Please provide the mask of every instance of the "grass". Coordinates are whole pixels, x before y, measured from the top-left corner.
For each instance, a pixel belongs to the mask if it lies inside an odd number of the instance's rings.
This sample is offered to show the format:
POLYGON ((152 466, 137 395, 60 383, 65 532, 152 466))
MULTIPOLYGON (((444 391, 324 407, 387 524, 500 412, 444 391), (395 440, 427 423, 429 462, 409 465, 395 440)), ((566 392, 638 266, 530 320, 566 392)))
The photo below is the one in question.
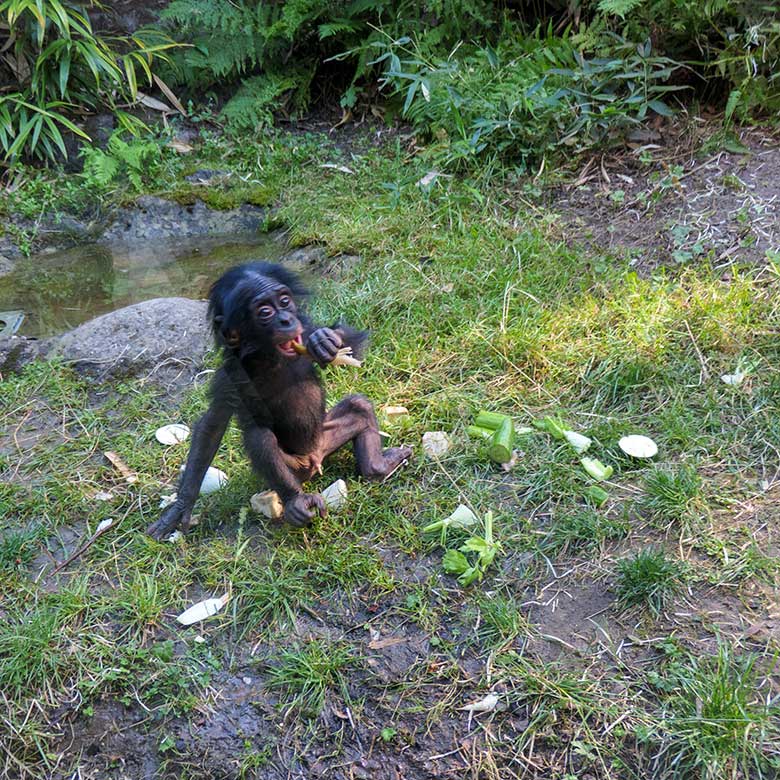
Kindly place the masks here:
POLYGON ((774 777, 780 770, 780 759, 776 747, 780 735, 779 720, 780 711, 768 691, 767 678, 760 672, 759 658, 753 653, 738 653, 726 644, 719 644, 716 655, 690 658, 670 664, 670 675, 676 680, 671 694, 663 699, 662 717, 652 735, 655 771, 674 777, 726 778, 749 777, 774 777))
POLYGON ((355 664, 349 647, 320 640, 312 640, 301 647, 285 650, 274 661, 269 673, 268 687, 282 689, 285 705, 290 709, 294 709, 305 717, 316 717, 322 709, 327 691, 333 688, 340 694, 345 704, 349 705, 349 696, 346 685, 346 672, 348 667, 355 664))
POLYGON ((679 591, 683 577, 684 570, 677 561, 669 559, 663 550, 648 548, 618 562, 616 592, 618 601, 623 607, 642 606, 648 609, 653 615, 658 616, 675 594, 679 591))
MULTIPOLYGON (((156 753, 166 736, 165 770, 196 778, 271 772, 277 761, 331 771, 372 749, 379 766, 395 760, 406 777, 419 775, 421 760, 447 753, 430 771, 504 779, 529 766, 539 776, 634 780, 651 764, 660 780, 718 771, 768 778, 780 744, 763 704, 777 696, 767 626, 776 539, 776 443, 780 430, 779 278, 763 268, 710 269, 706 263, 640 275, 625 256, 567 245, 545 208, 522 213, 504 185, 509 176, 440 179, 428 191, 416 186, 427 167, 398 141, 379 150, 356 143, 349 155, 320 136, 265 137, 255 146, 210 138, 190 164, 229 170, 273 194, 278 206, 274 218, 296 243, 321 242, 331 255, 360 253, 362 262, 318 283, 311 315, 325 322, 340 318, 372 329, 372 349, 364 370, 325 372, 330 399, 359 390, 381 404, 402 404, 411 411, 404 425, 386 426, 394 443, 411 442, 417 453, 405 470, 384 485, 356 482, 348 450, 328 462, 315 490, 342 476, 350 482, 348 507, 301 532, 266 523, 247 510, 248 497, 258 489, 233 426, 215 458, 231 479, 226 488, 198 502, 199 525, 177 544, 151 542, 142 532, 177 479, 187 446, 163 449, 152 439, 155 428, 176 418, 192 422, 206 402, 202 385, 174 400, 149 383, 129 378, 99 390, 66 364, 34 364, 4 378, 0 414, 0 652, 0 775, 49 777, 56 759, 72 773, 110 772, 79 736, 72 750, 59 741, 49 713, 72 705, 79 735, 90 718, 109 717, 156 753), (510 413, 520 426, 552 414, 594 440, 588 454, 615 468, 603 507, 590 506, 582 495, 592 483, 571 448, 539 431, 518 438, 519 461, 508 474, 492 464, 464 430, 481 408, 510 413), (442 570, 439 540, 420 533, 425 525, 448 515, 464 501, 480 516, 492 510, 501 551, 480 583, 464 589, 442 570), (185 629, 174 617, 193 602, 230 590, 232 597, 219 616, 185 629), (628 459, 616 445, 622 435, 642 432, 659 443, 659 456, 651 463, 628 459), (49 574, 106 516, 122 520, 60 574, 49 574), (439 463, 423 457, 418 442, 426 430, 447 430, 454 445, 439 463), (729 387, 718 380, 744 354, 761 366, 742 387, 729 387), (128 486, 102 456, 106 449, 118 451, 140 478, 128 486), (496 711, 470 716, 460 708, 492 691, 500 698, 496 711), (672 637, 687 649, 675 665, 654 649, 672 637), (729 651, 728 664, 693 651, 719 641, 729 651), (221 735, 206 747, 191 736, 212 720, 221 735), (748 673, 740 666, 742 649, 758 654, 748 673), (729 683, 709 709, 719 678, 729 683), (345 162, 353 175, 320 165, 345 162), (373 738, 392 726, 392 740, 373 738)), ((177 191, 181 169, 162 171, 158 191, 177 191)))

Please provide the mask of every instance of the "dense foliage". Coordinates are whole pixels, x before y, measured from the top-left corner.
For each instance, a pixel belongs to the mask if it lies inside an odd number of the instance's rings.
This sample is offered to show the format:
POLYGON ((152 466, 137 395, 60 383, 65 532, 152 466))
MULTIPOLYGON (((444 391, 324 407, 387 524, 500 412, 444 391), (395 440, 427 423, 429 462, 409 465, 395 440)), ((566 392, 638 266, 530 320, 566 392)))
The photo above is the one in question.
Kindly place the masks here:
POLYGON ((0 26, 10 37, 0 61, 0 75, 9 87, 0 98, 0 142, 7 159, 65 153, 62 130, 85 136, 76 119, 83 111, 107 104, 130 130, 137 123, 118 107, 135 96, 139 76, 151 84, 155 58, 167 60, 169 45, 161 29, 181 43, 164 75, 196 107, 208 101, 229 129, 250 133, 273 122, 274 116, 299 114, 316 101, 340 102, 344 110, 401 113, 429 142, 439 164, 459 167, 489 155, 521 162, 560 148, 584 148, 613 139, 653 113, 670 114, 677 101, 698 96, 725 107, 726 122, 780 110, 780 12, 772 0, 594 0, 509 3, 492 0, 431 0, 423 5, 407 0, 171 0, 162 11, 159 31, 142 30, 129 39, 106 39, 94 33, 87 12, 96 0, 0 0, 0 26))
POLYGON ((0 30, 5 41, 0 50, 0 83, 4 84, 0 98, 0 147, 10 161, 20 156, 53 158, 58 153, 68 156, 62 134, 64 129, 87 140, 87 135, 74 120, 76 113, 102 106, 114 111, 122 125, 131 130, 138 128, 137 120, 119 108, 122 102, 135 96, 139 77, 151 84, 153 64, 172 44, 159 33, 140 31, 128 39, 105 39, 93 31, 88 12, 97 2, 80 3, 63 0, 0 0, 0 30))
POLYGON ((383 109, 398 110, 434 143, 439 163, 460 165, 488 153, 523 160, 563 145, 580 148, 602 142, 654 113, 668 114, 674 109, 668 93, 685 88, 689 97, 697 93, 726 105, 728 118, 780 108, 780 92, 775 74, 780 54, 780 23, 775 3, 732 0, 588 0, 582 3, 510 4, 480 0, 438 0, 422 5, 401 0, 358 0, 336 3, 302 0, 269 3, 258 0, 173 0, 162 14, 192 46, 179 52, 179 83, 194 94, 236 84, 221 113, 228 125, 244 131, 272 123, 274 111, 296 112, 309 104, 314 89, 326 90, 346 108, 376 100, 377 87, 382 89, 383 109))

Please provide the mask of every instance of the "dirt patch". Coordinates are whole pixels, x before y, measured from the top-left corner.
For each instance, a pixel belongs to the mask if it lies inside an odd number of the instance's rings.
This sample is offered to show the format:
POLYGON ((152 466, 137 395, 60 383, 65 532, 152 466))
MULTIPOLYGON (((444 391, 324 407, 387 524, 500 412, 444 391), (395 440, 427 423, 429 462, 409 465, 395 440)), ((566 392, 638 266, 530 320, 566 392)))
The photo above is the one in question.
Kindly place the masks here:
POLYGON ((754 265, 765 262, 767 253, 780 250, 780 146, 775 137, 764 130, 745 130, 740 136, 741 153, 733 143, 710 153, 697 151, 698 147, 680 149, 680 135, 671 135, 667 143, 659 133, 647 133, 631 155, 591 157, 572 183, 550 193, 550 207, 560 214, 566 240, 628 256, 638 270, 647 272, 661 265, 681 266, 703 258, 719 269, 734 265, 754 265), (648 163, 641 162, 644 153, 648 163))

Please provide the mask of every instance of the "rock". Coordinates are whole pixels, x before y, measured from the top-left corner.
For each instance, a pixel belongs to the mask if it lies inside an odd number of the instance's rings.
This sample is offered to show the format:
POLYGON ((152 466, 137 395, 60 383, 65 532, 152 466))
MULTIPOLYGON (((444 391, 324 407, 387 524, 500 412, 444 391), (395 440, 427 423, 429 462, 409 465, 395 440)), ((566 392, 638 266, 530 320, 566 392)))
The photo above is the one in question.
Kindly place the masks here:
POLYGON ((0 339, 0 380, 7 375, 18 372, 28 363, 34 360, 45 356, 48 350, 46 342, 19 336, 12 336, 7 338, 0 339))
POLYGON ((262 228, 266 215, 266 210, 247 204, 231 210, 219 211, 209 209, 201 200, 191 204, 181 204, 154 196, 142 196, 137 199, 135 207, 121 209, 100 240, 104 242, 126 242, 149 241, 165 238, 177 238, 199 235, 233 235, 243 233, 257 232, 262 228))
POLYGON ((147 369, 158 369, 162 363, 180 369, 197 370, 202 364, 204 356, 212 342, 206 318, 207 303, 183 298, 158 298, 132 305, 93 319, 62 335, 49 340, 51 348, 50 356, 58 356, 75 363, 79 368, 103 374, 130 375, 142 373, 147 369))
POLYGON ((325 248, 317 245, 309 245, 297 248, 285 254, 282 258, 282 262, 299 267, 314 266, 322 265, 327 260, 327 252, 325 248))
POLYGON ((2 254, 0 254, 0 277, 4 276, 8 274, 14 269, 15 265, 14 261, 2 254))
POLYGON ((184 178, 189 182, 201 185, 212 185, 225 183, 230 178, 232 174, 227 171, 207 169, 200 169, 184 178))

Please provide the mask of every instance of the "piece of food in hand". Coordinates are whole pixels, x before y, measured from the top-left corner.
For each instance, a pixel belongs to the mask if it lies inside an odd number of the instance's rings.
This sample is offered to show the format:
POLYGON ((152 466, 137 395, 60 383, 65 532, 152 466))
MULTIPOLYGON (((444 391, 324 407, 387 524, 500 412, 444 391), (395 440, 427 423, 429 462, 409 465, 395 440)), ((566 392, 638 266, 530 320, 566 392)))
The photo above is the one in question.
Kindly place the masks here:
MULTIPOLYGON (((352 347, 344 347, 339 349, 334 359, 328 364, 335 366, 344 365, 358 368, 362 366, 362 361, 354 357, 353 358, 352 347)), ((293 341, 292 346, 299 355, 312 357, 304 344, 293 341)))
POLYGON ((250 507, 256 512, 272 520, 281 518, 284 513, 284 505, 276 491, 270 490, 269 490, 252 495, 250 499, 250 507))

